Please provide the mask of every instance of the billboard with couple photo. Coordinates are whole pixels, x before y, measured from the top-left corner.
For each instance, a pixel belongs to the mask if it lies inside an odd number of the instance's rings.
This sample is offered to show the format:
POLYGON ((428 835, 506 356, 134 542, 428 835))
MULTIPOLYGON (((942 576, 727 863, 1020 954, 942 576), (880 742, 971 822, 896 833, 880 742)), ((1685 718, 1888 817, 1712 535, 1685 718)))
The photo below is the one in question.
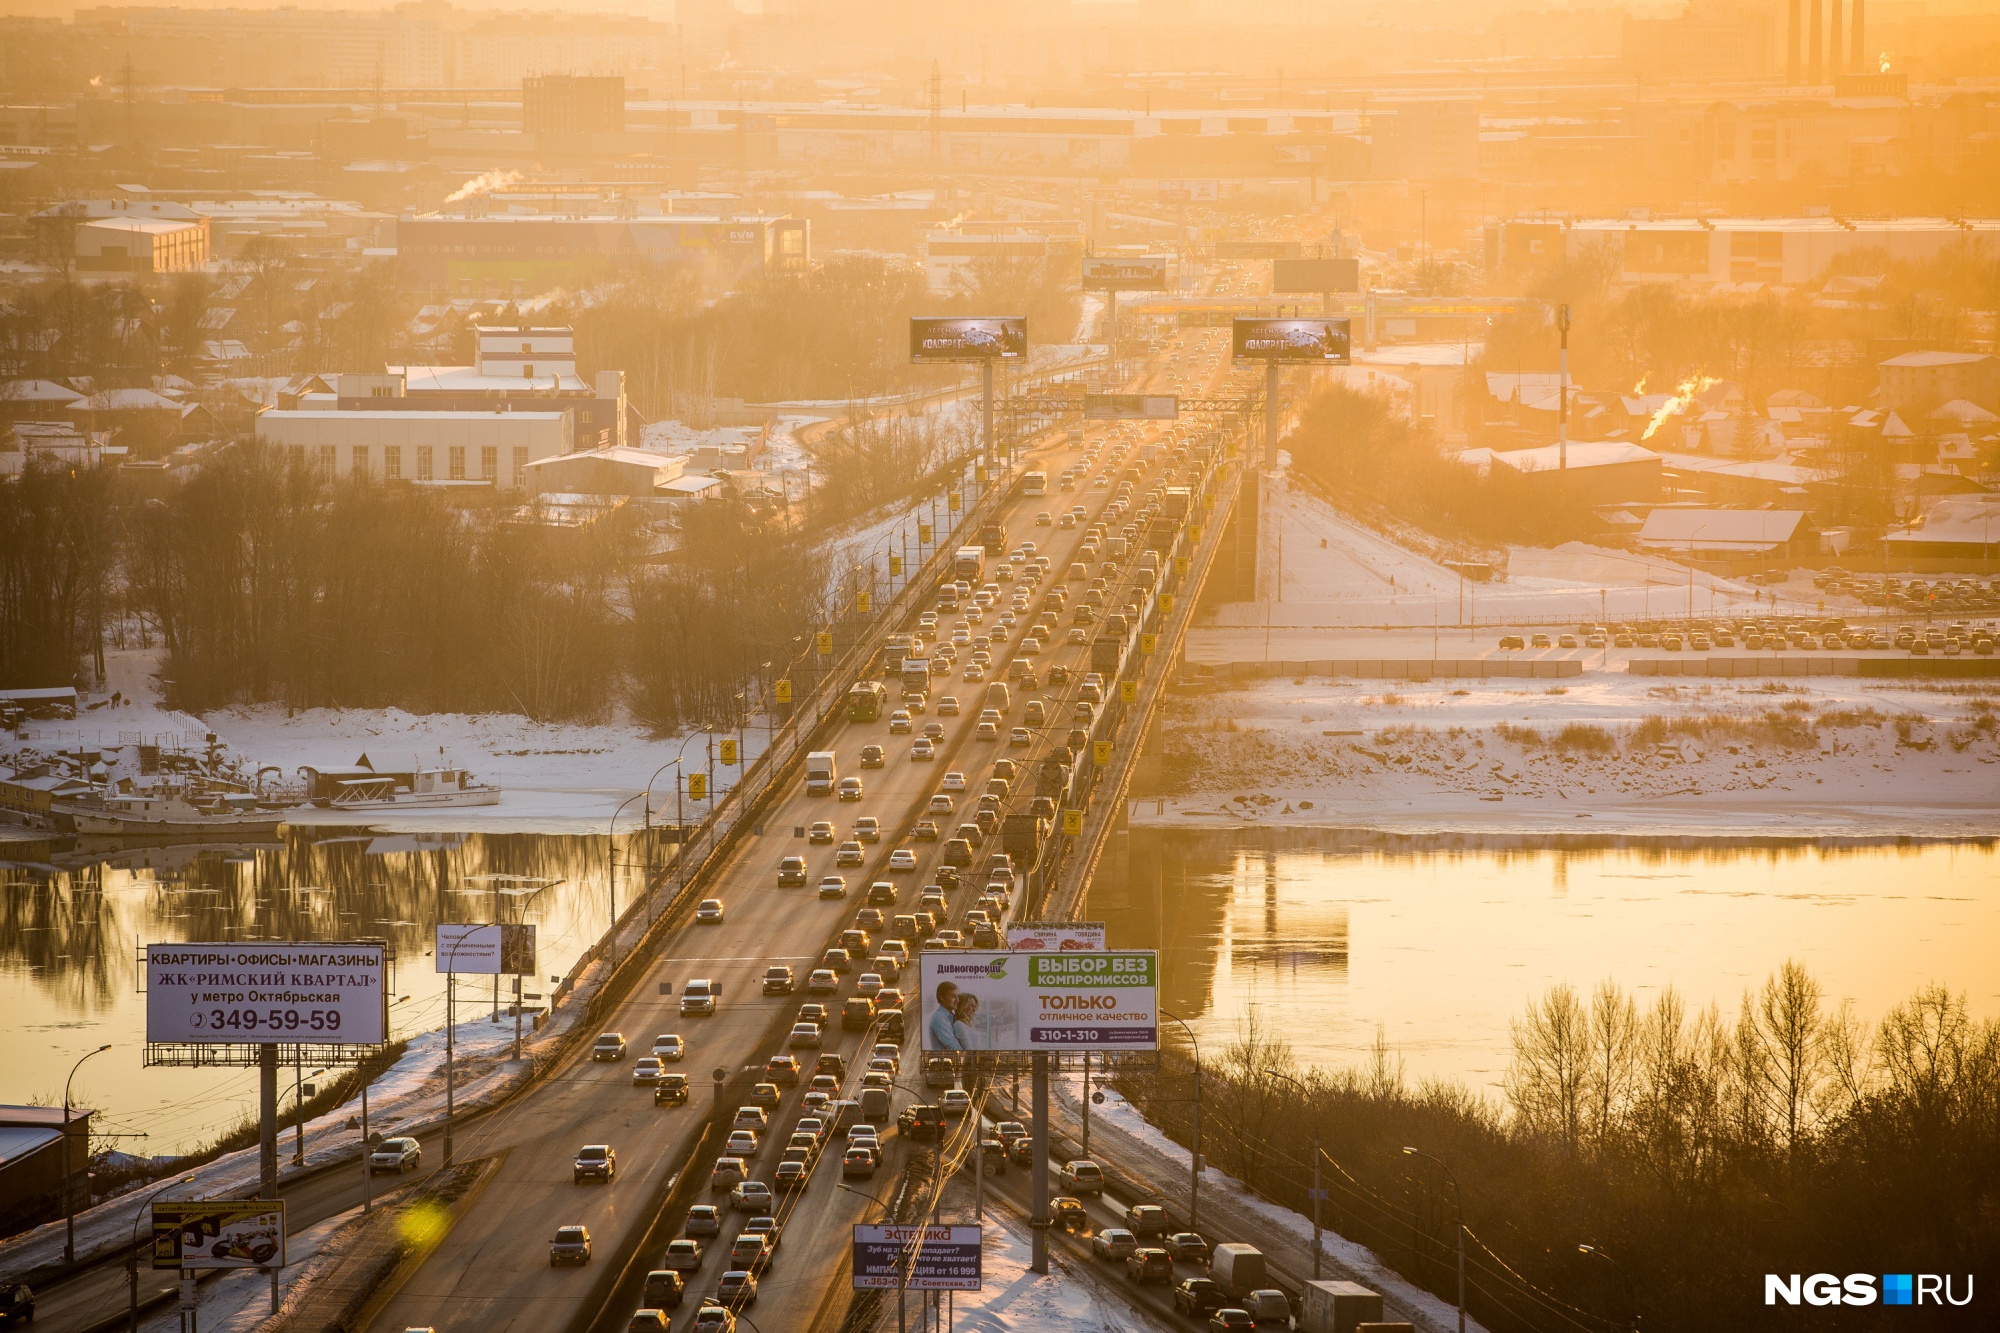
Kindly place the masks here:
POLYGON ((928 1054, 986 1051, 1150 1051, 1158 1049, 1158 957, 1156 951, 993 952, 931 949, 918 955, 923 1050, 928 1054))

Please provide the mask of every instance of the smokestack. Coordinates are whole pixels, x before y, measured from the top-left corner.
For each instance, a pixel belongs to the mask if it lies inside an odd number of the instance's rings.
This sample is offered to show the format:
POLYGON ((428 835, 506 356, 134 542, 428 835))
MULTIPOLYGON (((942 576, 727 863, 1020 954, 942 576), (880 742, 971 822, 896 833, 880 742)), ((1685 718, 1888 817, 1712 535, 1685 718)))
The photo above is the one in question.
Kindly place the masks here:
POLYGON ((1808 26, 1807 71, 1806 82, 1817 86, 1822 80, 1823 33, 1822 28, 1822 0, 1810 0, 1809 22, 1808 26))
POLYGON ((1801 0, 1790 0, 1787 35, 1786 77, 1789 85, 1797 85, 1800 80, 1801 0))
POLYGON ((1843 67, 1842 54, 1845 46, 1842 28, 1842 0, 1829 0, 1830 8, 1830 28, 1827 52, 1827 62, 1829 79, 1841 72, 1843 67))
POLYGON ((1865 0, 1852 0, 1852 18, 1850 38, 1850 58, 1849 67, 1852 72, 1861 72, 1865 69, 1864 16, 1865 0))

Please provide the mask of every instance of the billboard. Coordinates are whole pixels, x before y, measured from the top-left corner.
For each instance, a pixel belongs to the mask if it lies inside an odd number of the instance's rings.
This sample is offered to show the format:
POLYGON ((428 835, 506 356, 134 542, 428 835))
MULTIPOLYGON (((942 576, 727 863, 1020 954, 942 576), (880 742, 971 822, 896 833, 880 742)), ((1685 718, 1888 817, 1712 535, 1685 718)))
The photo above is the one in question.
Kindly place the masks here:
POLYGON ((1086 256, 1082 261, 1082 289, 1090 291, 1165 291, 1169 289, 1168 256, 1162 255, 1113 257, 1086 256))
POLYGON ((953 949, 919 954, 922 1049, 929 1054, 963 1051, 1151 1051, 1158 1047, 1158 959, 1156 951, 980 952, 953 949))
POLYGON ((1358 259, 1351 257, 1274 259, 1272 293, 1276 295, 1360 291, 1358 259))
POLYGON ((1202 180, 1161 180, 1159 186, 1159 197, 1161 202, 1216 202, 1219 197, 1219 184, 1215 179, 1202 180))
POLYGON ((146 947, 146 1041, 235 1044, 381 1044, 387 1033, 386 944, 373 942, 257 944, 220 943, 154 944, 146 947))
POLYGON ((1295 363, 1350 364, 1350 322, 1346 317, 1324 318, 1283 318, 1237 317, 1233 319, 1232 355, 1235 359, 1295 363))
POLYGON ((510 975, 532 975, 536 973, 536 927, 531 924, 440 924, 436 927, 435 972, 510 975))
POLYGON ((982 1228, 977 1225, 900 1226, 856 1224, 853 1229, 852 1254, 852 1286, 854 1290, 907 1288, 911 1290, 980 1290, 982 1274, 982 1228), (907 1282, 900 1280, 899 1269, 906 1261, 910 1266, 907 1282))
POLYGON ((204 1270, 279 1267, 285 1266, 285 1205, 283 1200, 237 1199, 198 1201, 154 1201, 151 1206, 153 1268, 204 1270))
POLYGON ((1084 417, 1088 420, 1112 421, 1119 420, 1176 420, 1178 416, 1178 398, 1172 395, 1108 394, 1087 393, 1084 398, 1084 417))
POLYGON ((1216 247, 1217 259, 1236 259, 1240 260, 1298 258, 1303 252, 1303 243, 1297 240, 1218 240, 1216 247))
POLYGON ((910 321, 910 355, 913 362, 949 362, 1026 359, 1028 352, 1026 317, 968 317, 912 317, 910 321))
POLYGON ((1046 952, 1080 951, 1103 952, 1106 946, 1106 924, 1101 921, 1072 921, 1068 922, 1016 922, 1007 927, 1007 943, 1010 951, 1046 952))

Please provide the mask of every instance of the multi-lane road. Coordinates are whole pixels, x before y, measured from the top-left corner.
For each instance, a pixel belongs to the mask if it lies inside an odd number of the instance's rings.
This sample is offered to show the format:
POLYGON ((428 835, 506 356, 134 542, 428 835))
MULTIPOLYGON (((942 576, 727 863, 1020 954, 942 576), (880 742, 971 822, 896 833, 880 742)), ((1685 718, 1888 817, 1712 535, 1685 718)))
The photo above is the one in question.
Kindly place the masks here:
MULTIPOLYGON (((1023 773, 1011 799, 1017 808, 1031 798, 1033 762, 1066 728, 1088 667, 1088 649, 1068 641, 1087 583, 1067 579, 1096 521, 1110 507, 1114 534, 1135 513, 1174 458, 1172 448, 1142 449, 1167 433, 1126 425, 1033 451, 1025 466, 1050 475, 1046 497, 1012 494, 999 510, 1009 554, 1028 541, 1052 561, 1048 578, 999 582, 996 604, 975 619, 962 611, 938 617, 937 643, 963 625, 971 639, 989 637, 1009 610, 1017 623, 990 644, 989 680, 1005 678, 1005 666, 1058 583, 1071 594, 1044 651, 1030 660, 1044 679, 1058 662, 1072 672, 1066 687, 1040 689, 1050 720, 1026 748, 1010 746, 1007 729, 1023 723, 1024 695, 1018 688, 997 740, 974 735, 986 685, 958 678, 970 651, 961 647, 951 677, 932 685, 932 700, 953 693, 963 704, 956 716, 918 715, 945 728, 935 760, 912 760, 910 735, 892 734, 889 711, 873 721, 844 721, 823 745, 838 752, 841 775, 862 777, 866 793, 859 802, 807 796, 799 780, 765 812, 761 835, 744 837, 704 889, 727 906, 723 925, 682 925, 602 1026, 624 1034, 633 1051, 625 1063, 593 1062, 584 1049, 535 1088, 457 1136, 460 1157, 500 1156, 501 1164, 478 1198, 375 1317, 373 1329, 553 1329, 590 1316, 601 1269, 651 1225, 668 1178, 684 1165, 706 1177, 711 1161, 686 1161, 711 1109, 710 1071, 735 1079, 780 1051, 800 1003, 819 1000, 834 1009, 854 990, 851 972, 836 995, 805 995, 803 980, 843 929, 854 926, 868 883, 886 879, 899 887, 898 911, 909 911, 935 874, 943 842, 915 842, 911 832, 949 771, 966 776, 955 819, 966 819, 998 759, 1015 759, 1023 773), (630 1063, 662 1032, 684 1036, 695 1095, 686 1107, 656 1108, 649 1090, 633 1085, 630 1063), (851 884, 845 900, 821 899, 812 886, 835 869, 835 849, 794 835, 817 820, 832 820, 842 841, 862 814, 881 821, 881 841, 866 845, 865 865, 838 868, 851 884), (558 1225, 588 1226, 597 1257, 590 1267, 556 1269, 548 1264, 548 1243, 558 1225), (585 1143, 608 1143, 618 1154, 618 1177, 609 1185, 572 1183, 572 1158, 585 1143), (680 1018, 677 996, 693 977, 721 982, 723 999, 713 1017, 680 1018), (765 997, 759 981, 772 964, 790 964, 802 982, 796 995, 765 997), (808 859, 807 887, 778 888, 775 868, 787 854, 808 859), (891 872, 889 856, 902 847, 916 854, 916 870, 891 872), (884 767, 862 770, 859 755, 870 743, 884 748, 884 767), (1081 506, 1084 518, 1071 527, 1037 521, 1081 506), (1072 467, 1080 471, 1074 492, 1060 490, 1059 476, 1072 467), (1117 509, 1120 482, 1131 482, 1131 501, 1117 509)), ((785 1233, 753 1310, 761 1333, 810 1328, 834 1292, 854 1222, 880 1213, 864 1194, 839 1189, 840 1153, 829 1150, 806 1188, 781 1203, 785 1233)), ((787 1090, 751 1174, 767 1181, 799 1111, 803 1087, 787 1090)), ((692 1298, 714 1291, 738 1217, 729 1221, 688 1286, 692 1298)), ((919 1075, 914 1001, 896 1106, 915 1100, 919 1075)), ((949 896, 949 924, 957 926, 982 891, 985 876, 970 872, 949 896)), ((844 1032, 834 1023, 824 1049, 861 1054, 878 1034, 844 1032)), ((875 1179, 849 1182, 857 1190, 887 1189, 900 1154, 892 1127, 884 1125, 890 1159, 875 1179)), ((1193 352, 1182 374, 1220 375, 1212 344, 1193 352)), ((976 855, 980 865, 999 840, 990 837, 976 855)), ((915 985, 914 965, 901 978, 906 995, 915 985)), ((1107 592, 1118 591, 1121 572, 1111 571, 1107 592)))

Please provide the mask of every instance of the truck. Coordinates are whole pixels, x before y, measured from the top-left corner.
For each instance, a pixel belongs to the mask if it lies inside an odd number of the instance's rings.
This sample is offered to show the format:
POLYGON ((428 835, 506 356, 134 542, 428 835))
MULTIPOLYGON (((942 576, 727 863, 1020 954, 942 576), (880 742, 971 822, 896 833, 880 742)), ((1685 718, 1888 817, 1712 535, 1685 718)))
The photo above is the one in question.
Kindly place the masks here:
POLYGON ((1192 509, 1192 490, 1186 487, 1169 487, 1164 490, 1163 503, 1163 510, 1166 516, 1177 523, 1184 523, 1192 509))
POLYGON ((1264 1256, 1255 1246, 1246 1243, 1224 1242, 1216 1245, 1212 1251, 1209 1276, 1234 1298, 1245 1298, 1251 1291, 1270 1286, 1264 1256))
POLYGON ((985 560, 988 550, 982 545, 964 545, 955 550, 953 564, 953 579, 966 581, 976 587, 984 580, 985 560))
POLYGON ((878 720, 887 698, 887 691, 879 681, 860 681, 851 686, 847 696, 847 712, 850 721, 871 722, 878 720))
POLYGON ((1041 845, 1048 831, 1048 821, 1030 813, 1011 813, 1005 816, 1002 826, 1002 846, 1016 868, 1025 870, 1033 867, 1037 862, 1041 845))
POLYGON ((1100 634, 1091 644, 1091 669, 1103 674, 1108 678, 1115 677, 1123 665, 1126 645, 1124 635, 1100 634))
POLYGON ((1003 715, 1008 711, 1011 701, 1009 686, 1003 681, 992 681, 986 685, 982 709, 996 709, 1003 715))
POLYGON ((1028 498, 1046 497, 1048 479, 1045 471, 1028 471, 1022 477, 1022 495, 1028 498))
POLYGON ((986 553, 995 556, 1003 555, 1007 549, 1007 531, 1003 524, 996 522, 985 522, 980 528, 980 544, 986 553))
POLYGON ((823 796, 832 794, 838 779, 836 751, 817 751, 809 753, 806 763, 806 795, 811 796, 823 796))
POLYGON ((890 1108, 890 1096, 887 1088, 877 1087, 868 1087, 860 1090, 858 1099, 862 1116, 869 1121, 884 1121, 889 1118, 890 1108))
POLYGON ((1067 796, 1072 775, 1070 766, 1053 756, 1044 759, 1038 771, 1036 795, 1054 798, 1061 798, 1067 796))
POLYGON ((930 683, 930 663, 926 658, 904 658, 899 672, 901 697, 907 701, 921 700, 927 702, 930 683))
POLYGON ((1353 1333, 1359 1324, 1381 1322, 1384 1313, 1382 1296, 1359 1284, 1349 1281, 1313 1280, 1305 1283, 1298 1325, 1299 1333, 1353 1333))

